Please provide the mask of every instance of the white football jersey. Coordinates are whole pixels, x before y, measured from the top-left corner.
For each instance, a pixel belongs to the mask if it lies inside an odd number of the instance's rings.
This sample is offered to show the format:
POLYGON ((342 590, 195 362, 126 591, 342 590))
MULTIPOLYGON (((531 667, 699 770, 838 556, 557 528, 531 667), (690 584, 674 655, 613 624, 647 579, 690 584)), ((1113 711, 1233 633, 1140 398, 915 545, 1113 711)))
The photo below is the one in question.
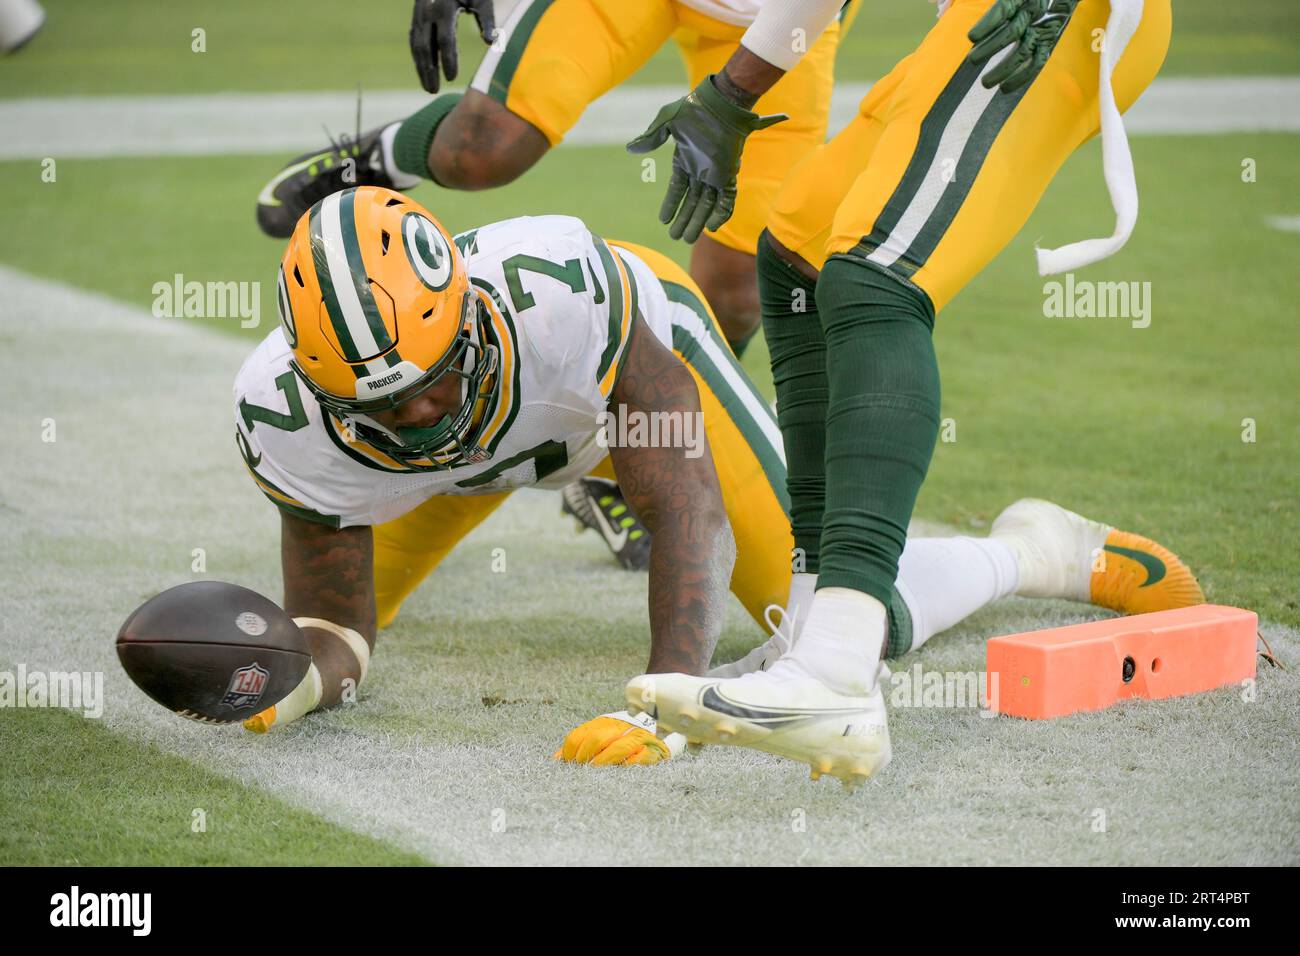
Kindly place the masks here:
POLYGON ((763 4, 763 0, 677 0, 684 6, 691 8, 712 18, 729 24, 747 26, 753 21, 763 4))
POLYGON ((609 452, 597 440, 600 413, 605 410, 635 322, 642 323, 671 349, 673 306, 650 268, 637 257, 594 236, 579 219, 566 216, 517 217, 456 236, 474 287, 489 310, 493 337, 500 354, 500 388, 479 443, 492 454, 486 460, 449 469, 397 461, 358 438, 347 422, 324 410, 290 367, 291 351, 280 327, 268 335, 240 368, 234 388, 237 440, 249 468, 262 491, 285 510, 341 527, 379 524, 401 516, 435 495, 484 494, 526 486, 558 488, 591 471, 609 452))

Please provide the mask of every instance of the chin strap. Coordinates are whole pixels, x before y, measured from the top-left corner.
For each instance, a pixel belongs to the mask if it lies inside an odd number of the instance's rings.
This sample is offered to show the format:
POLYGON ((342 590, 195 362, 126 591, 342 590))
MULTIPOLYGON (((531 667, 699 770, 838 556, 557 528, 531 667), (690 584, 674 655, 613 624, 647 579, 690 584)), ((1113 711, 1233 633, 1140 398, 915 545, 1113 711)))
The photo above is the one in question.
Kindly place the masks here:
POLYGON ((329 632, 337 637, 349 646, 357 660, 359 668, 358 686, 366 677, 370 656, 370 647, 360 633, 353 629, 341 626, 324 619, 309 617, 295 617, 294 622, 301 628, 311 627, 329 632))

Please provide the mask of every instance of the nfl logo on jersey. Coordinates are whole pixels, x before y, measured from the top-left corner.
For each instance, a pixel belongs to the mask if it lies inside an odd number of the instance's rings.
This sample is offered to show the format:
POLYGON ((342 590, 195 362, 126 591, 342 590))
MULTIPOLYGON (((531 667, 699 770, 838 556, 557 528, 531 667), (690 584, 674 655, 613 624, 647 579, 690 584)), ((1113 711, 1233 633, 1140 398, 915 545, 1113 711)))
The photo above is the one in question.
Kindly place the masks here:
POLYGON ((234 670, 226 692, 222 699, 223 704, 234 709, 245 707, 257 702, 261 698, 270 675, 268 670, 255 663, 251 665, 234 670))

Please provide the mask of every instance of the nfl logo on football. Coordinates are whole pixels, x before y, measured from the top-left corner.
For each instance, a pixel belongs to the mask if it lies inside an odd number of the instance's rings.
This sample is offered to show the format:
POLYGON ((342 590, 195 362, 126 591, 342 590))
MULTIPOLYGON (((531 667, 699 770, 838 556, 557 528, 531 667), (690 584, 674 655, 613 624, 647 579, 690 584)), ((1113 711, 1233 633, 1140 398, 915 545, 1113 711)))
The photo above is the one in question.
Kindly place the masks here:
POLYGON ((249 706, 255 703, 262 697, 270 672, 255 662, 251 665, 234 670, 226 692, 222 699, 222 704, 237 709, 249 706))

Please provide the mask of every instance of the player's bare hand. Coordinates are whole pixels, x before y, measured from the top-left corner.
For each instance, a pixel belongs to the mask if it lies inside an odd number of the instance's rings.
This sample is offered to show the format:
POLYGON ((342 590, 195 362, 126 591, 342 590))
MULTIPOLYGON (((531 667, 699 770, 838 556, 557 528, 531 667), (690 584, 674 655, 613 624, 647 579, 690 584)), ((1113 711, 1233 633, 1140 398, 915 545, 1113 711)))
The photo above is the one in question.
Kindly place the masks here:
POLYGON ((415 0, 410 31, 410 48, 421 83, 426 91, 436 94, 440 86, 440 71, 450 81, 455 79, 459 70, 456 36, 456 21, 461 12, 469 12, 475 17, 482 40, 490 44, 496 36, 493 0, 415 0))

